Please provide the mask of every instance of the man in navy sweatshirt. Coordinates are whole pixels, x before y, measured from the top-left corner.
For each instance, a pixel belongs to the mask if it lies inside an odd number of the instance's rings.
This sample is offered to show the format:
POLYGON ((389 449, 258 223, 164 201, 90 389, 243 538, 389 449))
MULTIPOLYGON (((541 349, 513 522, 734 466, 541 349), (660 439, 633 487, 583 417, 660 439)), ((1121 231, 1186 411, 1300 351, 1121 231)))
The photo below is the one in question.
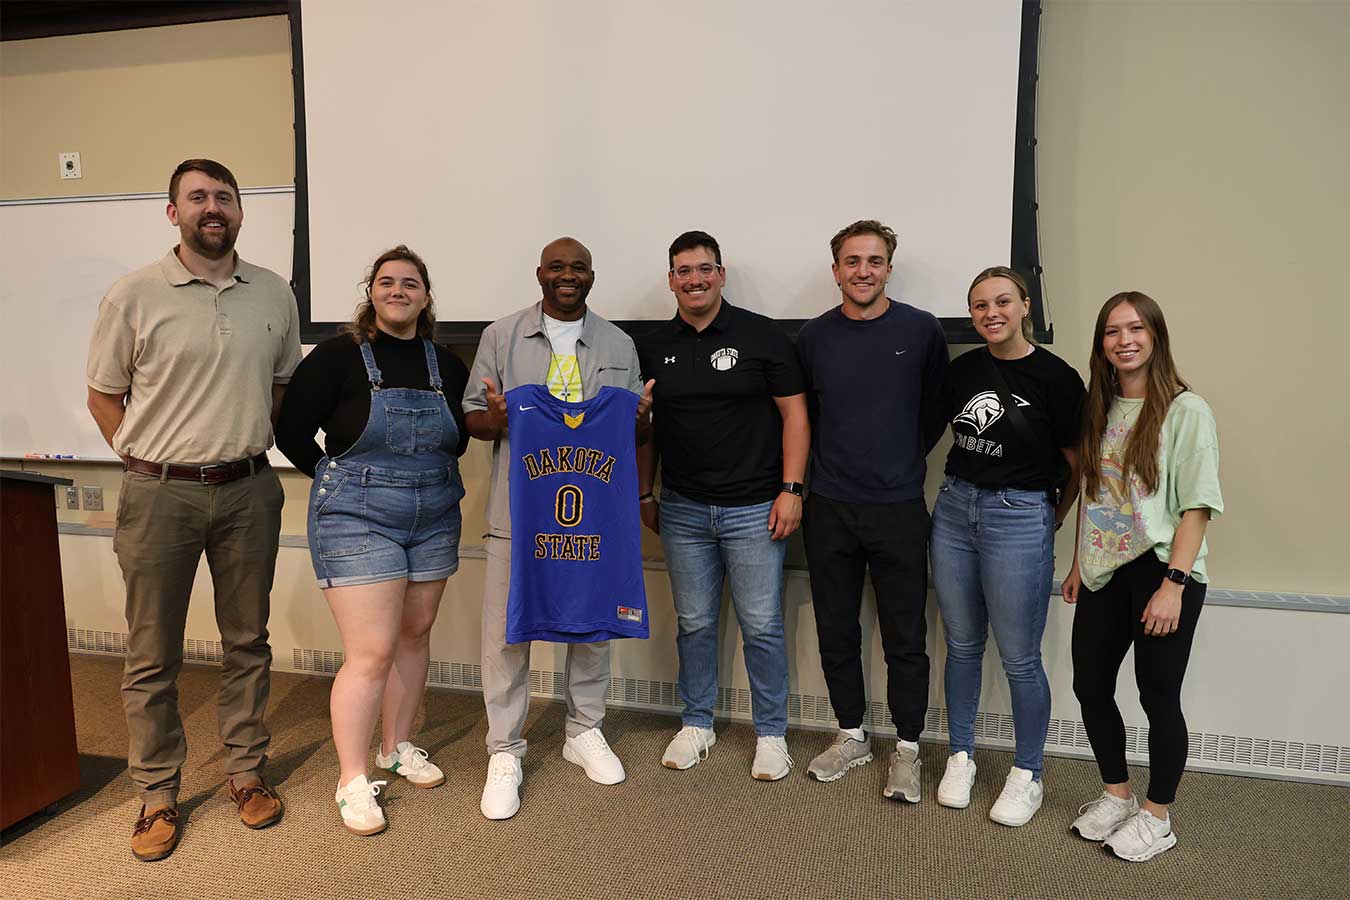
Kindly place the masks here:
POLYGON ((864 573, 870 567, 887 670, 887 700, 898 737, 883 795, 917 804, 920 799, 918 743, 927 707, 929 668, 926 646, 927 545, 930 522, 924 498, 925 458, 944 430, 938 396, 949 356, 942 328, 934 315, 885 296, 897 239, 890 227, 865 219, 840 230, 831 241, 832 269, 841 294, 841 304, 805 324, 796 344, 804 373, 811 424, 810 494, 804 512, 804 535, 823 670, 841 729, 831 747, 812 760, 808 773, 819 781, 832 781, 873 759, 870 740, 862 728, 866 707, 859 621, 864 573))

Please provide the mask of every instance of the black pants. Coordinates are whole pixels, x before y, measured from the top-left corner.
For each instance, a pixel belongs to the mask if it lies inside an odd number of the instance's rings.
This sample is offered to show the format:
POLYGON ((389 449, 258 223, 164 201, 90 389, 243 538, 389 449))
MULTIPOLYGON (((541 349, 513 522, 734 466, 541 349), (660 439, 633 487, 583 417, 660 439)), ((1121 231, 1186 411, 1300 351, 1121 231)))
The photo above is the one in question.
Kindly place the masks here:
POLYGON ((860 613, 865 569, 870 569, 887 669, 887 700, 900 739, 917 741, 922 730, 928 702, 929 662, 926 649, 927 544, 931 522, 923 499, 896 503, 854 504, 836 501, 813 494, 806 502, 803 528, 822 665, 831 701, 841 728, 860 728, 866 712, 866 693, 862 666, 860 613))
POLYGON ((1162 584, 1167 567, 1151 550, 1117 570, 1107 584, 1098 591, 1082 590, 1076 608, 1072 633, 1073 683, 1085 726, 1104 784, 1128 782, 1125 727, 1114 698, 1118 672, 1128 648, 1134 647, 1135 676, 1141 703, 1149 722, 1150 781, 1147 796, 1153 803, 1171 804, 1183 772, 1188 750, 1188 731, 1181 707, 1181 689, 1206 589, 1204 584, 1190 583, 1184 588, 1178 629, 1167 637, 1148 636, 1140 619, 1149 600, 1162 584))

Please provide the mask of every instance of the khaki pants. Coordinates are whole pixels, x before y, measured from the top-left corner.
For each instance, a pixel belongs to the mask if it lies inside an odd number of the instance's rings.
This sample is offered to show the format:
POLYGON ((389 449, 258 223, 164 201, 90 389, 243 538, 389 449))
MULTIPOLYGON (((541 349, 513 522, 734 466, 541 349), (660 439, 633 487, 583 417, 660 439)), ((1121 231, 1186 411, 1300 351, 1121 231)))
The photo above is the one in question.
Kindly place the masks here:
MULTIPOLYGON (((528 744, 522 737, 530 696, 529 679, 530 643, 507 644, 504 640, 510 576, 510 540, 489 536, 486 541, 487 562, 482 619, 482 683, 488 722, 487 745, 490 753, 507 752, 523 758, 528 744)), ((603 723, 610 672, 610 642, 588 644, 568 644, 565 667, 567 714, 566 736, 574 737, 603 723)))
POLYGON ((179 711, 176 679, 182 667, 185 623, 195 573, 204 550, 214 585, 216 618, 223 648, 221 686, 217 701, 219 734, 226 750, 225 773, 231 777, 262 770, 270 737, 263 723, 272 654, 268 641, 269 600, 278 549, 283 492, 277 474, 268 466, 255 475, 218 485, 204 485, 127 472, 123 474, 114 545, 126 584, 126 614, 129 630, 122 694, 129 734, 129 771, 145 804, 176 802, 187 749, 179 711))

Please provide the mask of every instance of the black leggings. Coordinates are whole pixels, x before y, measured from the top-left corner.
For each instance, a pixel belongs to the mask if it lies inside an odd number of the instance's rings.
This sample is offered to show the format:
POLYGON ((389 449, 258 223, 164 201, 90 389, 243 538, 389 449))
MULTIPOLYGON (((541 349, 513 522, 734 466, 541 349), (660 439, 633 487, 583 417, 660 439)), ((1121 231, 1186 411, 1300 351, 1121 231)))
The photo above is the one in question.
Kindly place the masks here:
POLYGON ((1178 630, 1164 637, 1146 636, 1140 619, 1149 600, 1162 584, 1167 567, 1152 550, 1116 570, 1109 582, 1098 591, 1081 590, 1075 613, 1072 636, 1073 683, 1083 720, 1104 784, 1128 782, 1125 726, 1114 698, 1119 668, 1132 644, 1135 651, 1135 676, 1143 709, 1147 715, 1150 777, 1147 799, 1158 804, 1172 803, 1183 772, 1188 750, 1188 731, 1181 707, 1181 689, 1206 589, 1204 584, 1190 583, 1184 589, 1178 630))

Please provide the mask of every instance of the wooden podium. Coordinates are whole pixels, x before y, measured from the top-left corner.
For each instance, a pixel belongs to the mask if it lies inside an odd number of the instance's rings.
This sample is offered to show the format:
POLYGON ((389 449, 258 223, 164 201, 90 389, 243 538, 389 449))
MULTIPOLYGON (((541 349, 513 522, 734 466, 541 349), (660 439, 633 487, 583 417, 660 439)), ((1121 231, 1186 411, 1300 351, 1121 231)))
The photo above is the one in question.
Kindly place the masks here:
POLYGON ((0 829, 42 810, 79 788, 79 775, 61 570, 53 486, 73 484, 72 480, 16 471, 0 470, 0 829))

